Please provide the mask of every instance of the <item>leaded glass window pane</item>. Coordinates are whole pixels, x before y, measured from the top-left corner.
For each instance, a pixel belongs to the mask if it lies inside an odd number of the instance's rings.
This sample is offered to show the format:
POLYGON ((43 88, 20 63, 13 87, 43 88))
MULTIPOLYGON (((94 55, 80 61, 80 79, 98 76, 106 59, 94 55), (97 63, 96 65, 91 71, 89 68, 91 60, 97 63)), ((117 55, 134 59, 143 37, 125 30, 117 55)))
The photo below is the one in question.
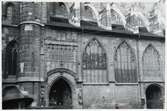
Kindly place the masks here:
POLYGON ((122 83, 133 83, 137 82, 137 77, 136 62, 135 55, 132 50, 130 46, 125 42, 123 42, 118 48, 116 51, 115 58, 115 65, 114 63, 115 67, 114 69, 115 71, 115 78, 117 82, 122 83))
POLYGON ((143 70, 144 76, 155 76, 159 74, 160 72, 160 65, 159 54, 157 50, 151 45, 149 45, 144 52, 143 57, 143 70))
POLYGON ((107 56, 103 48, 99 42, 98 40, 94 39, 92 39, 87 45, 84 51, 82 59, 83 78, 83 81, 86 83, 96 83, 94 84, 102 83, 106 83, 107 81, 107 63, 106 56, 107 56))
POLYGON ((17 52, 16 43, 17 42, 13 41, 11 42, 7 45, 6 52, 6 63, 5 68, 6 66, 6 74, 9 75, 16 75, 17 67, 17 52))
POLYGON ((85 52, 83 54, 83 69, 105 69, 107 68, 106 63, 106 54, 97 40, 93 40, 89 42, 85 49, 85 52))

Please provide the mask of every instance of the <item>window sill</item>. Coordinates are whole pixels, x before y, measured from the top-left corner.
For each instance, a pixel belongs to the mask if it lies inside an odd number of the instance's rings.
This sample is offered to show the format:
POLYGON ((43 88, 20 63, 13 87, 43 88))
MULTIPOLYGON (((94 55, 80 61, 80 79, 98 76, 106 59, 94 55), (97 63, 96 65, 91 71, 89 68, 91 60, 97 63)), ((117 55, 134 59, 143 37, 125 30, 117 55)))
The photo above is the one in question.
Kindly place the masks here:
POLYGON ((143 81, 139 81, 139 83, 158 83, 156 82, 164 83, 164 81, 162 80, 145 80, 143 81))
POLYGON ((83 83, 83 85, 109 85, 109 83, 83 83))
POLYGON ((119 86, 126 85, 138 85, 138 83, 115 83, 115 85, 119 86))

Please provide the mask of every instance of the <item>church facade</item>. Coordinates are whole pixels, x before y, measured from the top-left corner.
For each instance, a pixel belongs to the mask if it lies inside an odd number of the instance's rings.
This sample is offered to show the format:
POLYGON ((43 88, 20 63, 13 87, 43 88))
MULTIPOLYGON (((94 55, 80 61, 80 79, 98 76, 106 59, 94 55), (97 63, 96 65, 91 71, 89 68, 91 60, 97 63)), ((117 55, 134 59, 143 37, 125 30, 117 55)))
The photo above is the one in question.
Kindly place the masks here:
POLYGON ((138 4, 124 4, 121 9, 121 4, 115 3, 79 3, 47 2, 2 2, 2 87, 2 105, 3 109, 47 108, 52 109, 70 108, 77 109, 103 109, 140 108, 164 108, 165 68, 165 40, 164 33, 161 22, 155 21, 158 17, 156 9, 158 9, 159 4, 154 4, 155 10, 151 10, 149 16, 147 16, 141 11, 139 11, 138 4), (123 7, 124 5, 132 7, 132 8, 123 7), (124 12, 123 8, 127 9, 127 12, 124 12))

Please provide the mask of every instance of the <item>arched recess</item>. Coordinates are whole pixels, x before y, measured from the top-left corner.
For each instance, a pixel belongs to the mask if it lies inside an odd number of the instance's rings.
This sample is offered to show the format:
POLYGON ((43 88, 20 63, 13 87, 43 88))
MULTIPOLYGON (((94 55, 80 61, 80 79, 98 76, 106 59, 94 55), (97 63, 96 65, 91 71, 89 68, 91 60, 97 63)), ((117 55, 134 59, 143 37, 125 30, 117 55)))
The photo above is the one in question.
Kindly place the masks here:
POLYGON ((66 107, 67 108, 71 109, 72 107, 72 90, 67 80, 65 79, 67 78, 62 77, 58 77, 60 78, 56 78, 58 79, 53 83, 51 88, 49 92, 49 106, 53 107, 58 106, 66 107))
POLYGON ((65 3, 61 2, 53 2, 49 3, 49 10, 50 16, 57 17, 67 18, 68 20, 69 14, 70 12, 68 7, 65 3))
POLYGON ((152 84, 147 87, 145 92, 146 96, 146 107, 149 109, 162 109, 163 107, 163 102, 164 98, 163 100, 164 95, 163 97, 164 92, 163 94, 163 89, 160 85, 156 84, 152 84))
POLYGON ((126 19, 126 26, 133 31, 137 31, 138 29, 138 27, 146 27, 148 31, 149 29, 149 21, 148 20, 141 12, 137 11, 131 11, 128 15, 126 19))
POLYGON ((126 18, 125 17, 119 9, 114 3, 111 7, 110 11, 111 15, 111 24, 117 24, 124 25, 125 27, 126 22, 126 18))
POLYGON ((94 84, 102 83, 106 83, 108 82, 107 67, 107 55, 105 50, 100 42, 95 38, 94 38, 90 40, 86 46, 83 53, 82 58, 82 67, 83 79, 84 83, 96 83, 94 84))
POLYGON ((73 71, 68 72, 70 71, 57 70, 55 71, 49 72, 48 75, 46 82, 47 82, 47 86, 46 101, 46 105, 49 106, 50 99, 49 98, 50 92, 54 90, 52 90, 54 86, 55 85, 57 85, 55 84, 59 85, 59 82, 63 82, 63 84, 65 83, 68 88, 69 93, 70 91, 69 97, 71 93, 71 102, 72 102, 70 107, 63 106, 59 105, 60 106, 55 105, 55 109, 56 107, 59 108, 77 108, 78 106, 77 94, 76 89, 77 91, 76 79, 74 75, 73 77, 73 74, 69 73, 73 71))
POLYGON ((136 58, 135 54, 129 44, 125 41, 123 41, 117 48, 115 52, 114 59, 114 64, 115 78, 116 82, 121 83, 136 83, 137 81, 137 71, 136 62, 136 58))
POLYGON ((108 11, 107 13, 108 9, 106 7, 100 11, 99 14, 99 19, 100 25, 99 23, 100 26, 105 28, 110 27, 108 21, 108 13, 107 15, 108 11))
POLYGON ((152 44, 149 44, 146 48, 143 54, 142 60, 143 72, 143 77, 146 78, 155 78, 155 80, 158 76, 158 78, 161 77, 160 64, 160 57, 159 53, 152 44))
POLYGON ((98 13, 95 7, 94 7, 90 4, 86 4, 88 3, 84 4, 83 8, 84 8, 82 12, 82 16, 81 14, 82 18, 83 19, 89 21, 95 21, 99 24, 98 20, 99 22, 98 17, 99 19, 98 14, 98 13))
POLYGON ((5 65, 5 77, 7 77, 11 75, 16 76, 17 74, 17 66, 18 52, 18 47, 17 49, 18 46, 16 40, 11 40, 13 41, 10 41, 6 47, 6 49, 5 56, 6 54, 5 58, 5 62, 6 60, 5 65))

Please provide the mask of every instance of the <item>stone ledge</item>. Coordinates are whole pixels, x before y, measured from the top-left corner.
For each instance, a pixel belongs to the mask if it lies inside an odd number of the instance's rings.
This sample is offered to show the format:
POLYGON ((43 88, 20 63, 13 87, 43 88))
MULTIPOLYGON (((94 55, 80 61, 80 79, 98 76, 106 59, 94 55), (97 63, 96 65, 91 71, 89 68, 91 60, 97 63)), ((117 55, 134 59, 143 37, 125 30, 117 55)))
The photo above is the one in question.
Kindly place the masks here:
POLYGON ((84 86, 95 85, 104 85, 105 86, 110 84, 108 83, 83 83, 84 86))
POLYGON ((120 86, 127 85, 140 85, 137 83, 115 83, 116 86, 120 86))
POLYGON ((36 81, 42 82, 43 80, 43 78, 35 77, 19 77, 17 80, 17 82, 20 82, 31 81, 35 82, 36 81))

